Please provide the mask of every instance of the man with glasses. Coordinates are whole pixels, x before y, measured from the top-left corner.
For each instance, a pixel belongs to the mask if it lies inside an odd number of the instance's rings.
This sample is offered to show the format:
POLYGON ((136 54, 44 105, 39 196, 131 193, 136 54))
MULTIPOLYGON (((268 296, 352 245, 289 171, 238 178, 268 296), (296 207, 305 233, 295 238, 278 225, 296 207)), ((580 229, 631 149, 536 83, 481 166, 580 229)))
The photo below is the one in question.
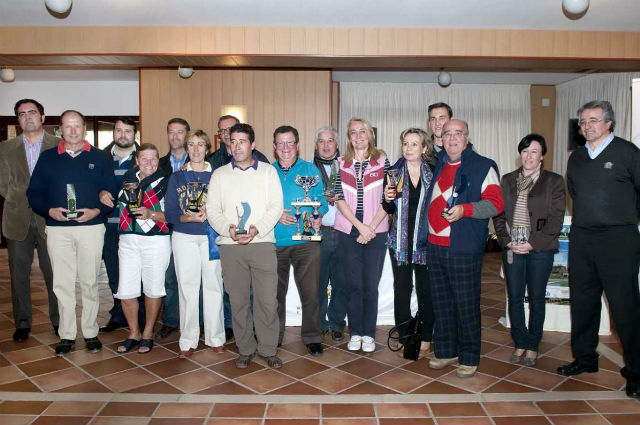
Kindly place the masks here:
MULTIPOLYGON (((289 282, 290 269, 293 265, 294 276, 302 306, 302 321, 301 332, 302 340, 311 355, 318 356, 323 355, 322 340, 322 328, 319 311, 318 298, 318 289, 320 273, 320 243, 311 241, 292 240, 293 235, 303 231, 302 218, 298 223, 291 203, 304 198, 305 192, 302 187, 295 182, 297 176, 317 177, 318 183, 309 190, 310 199, 323 199, 324 187, 320 172, 315 165, 299 158, 299 135, 297 129, 287 125, 278 127, 274 132, 273 141, 275 154, 277 161, 273 163, 278 175, 283 194, 284 210, 275 228, 276 248, 278 263, 278 289, 277 293, 280 324, 278 346, 282 344, 285 329, 286 313, 286 298, 289 282)), ((320 216, 313 218, 313 207, 300 207, 300 214, 307 214, 315 232, 319 232, 321 225, 321 216, 329 210, 324 201, 318 209, 320 216)))
POLYGON ((427 198, 431 201, 427 212, 428 226, 428 235, 419 234, 418 241, 427 240, 427 263, 435 316, 434 342, 435 348, 435 358, 430 360, 429 367, 433 369, 441 369, 459 362, 456 373, 459 378, 469 378, 475 374, 480 359, 481 333, 480 297, 482 261, 488 234, 488 219, 503 212, 503 204, 497 167, 493 160, 480 156, 471 147, 467 122, 459 120, 449 120, 443 127, 443 151, 438 154, 438 162, 427 198))
POLYGON ((428 105, 428 124, 432 134, 432 139, 436 153, 442 151, 443 145, 442 133, 444 124, 451 119, 453 115, 452 109, 448 104, 441 102, 428 105))
POLYGON ((640 298, 638 284, 638 274, 640 259, 640 235, 637 228, 640 215, 640 150, 633 144, 614 135, 615 117, 611 104, 606 101, 591 101, 582 106, 578 111, 580 127, 587 143, 573 152, 568 160, 567 177, 569 193, 573 201, 573 213, 570 238, 569 263, 569 280, 571 300, 571 345, 574 361, 557 369, 557 373, 566 376, 598 371, 598 334, 601 312, 601 300, 603 289, 606 295, 615 327, 622 345, 624 365, 620 373, 627 380, 626 393, 629 397, 640 398, 640 298))
POLYGON ((32 99, 21 99, 15 104, 14 111, 23 134, 0 144, 0 194, 5 200, 2 219, 2 233, 7 238, 9 267, 11 282, 11 291, 15 331, 12 339, 18 343, 27 340, 31 330, 32 316, 30 289, 30 275, 35 248, 38 252, 38 262, 43 275, 48 294, 50 319, 57 336, 59 320, 57 299, 53 292, 53 278, 51 265, 46 246, 44 218, 35 214, 30 208, 27 201, 26 192, 32 174, 41 152, 56 146, 60 139, 45 132, 43 126, 45 118, 43 105, 32 99))

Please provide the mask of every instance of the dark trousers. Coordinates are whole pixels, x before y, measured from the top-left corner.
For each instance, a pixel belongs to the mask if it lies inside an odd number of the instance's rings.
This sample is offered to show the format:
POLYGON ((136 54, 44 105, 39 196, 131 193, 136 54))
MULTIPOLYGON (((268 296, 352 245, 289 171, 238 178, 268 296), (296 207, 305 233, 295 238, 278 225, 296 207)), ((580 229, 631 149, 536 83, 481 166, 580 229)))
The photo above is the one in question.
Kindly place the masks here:
POLYGON ((458 357, 461 365, 475 366, 479 363, 481 343, 481 328, 480 299, 482 256, 452 256, 448 253, 450 248, 428 244, 428 254, 427 261, 429 280, 431 287, 435 320, 434 340, 435 346, 435 354, 437 358, 447 358, 458 357))
POLYGON ((434 318, 430 287, 428 279, 428 270, 426 265, 415 264, 411 263, 399 266, 392 250, 389 250, 394 280, 394 313, 395 323, 399 328, 400 336, 405 336, 407 329, 407 322, 412 318, 411 309, 411 297, 414 284, 414 272, 415 274, 415 284, 419 318, 421 322, 422 336, 422 341, 431 341, 433 336, 434 318))
POLYGON ((341 331, 346 326, 347 300, 347 295, 345 291, 346 285, 342 261, 343 255, 339 249, 338 240, 340 232, 335 230, 323 230, 321 246, 321 255, 320 278, 318 297, 320 314, 323 330, 331 329, 341 331), (329 302, 327 290, 329 282, 331 282, 331 296, 329 302))
POLYGON ((543 332, 546 305, 545 303, 546 287, 553 264, 554 251, 531 252, 525 255, 514 254, 512 265, 507 262, 507 253, 506 249, 503 253, 503 264, 507 283, 508 297, 508 309, 511 327, 511 336, 517 349, 537 351, 543 332), (525 289, 527 290, 529 302, 529 320, 528 329, 525 319, 524 307, 525 289))
POLYGON ((173 254, 171 256, 168 267, 165 274, 165 289, 166 295, 163 300, 162 321, 163 325, 178 329, 179 327, 179 306, 178 299, 179 295, 177 278, 175 268, 173 254))
POLYGON ((48 294, 49 316, 53 326, 59 326, 59 316, 57 299, 53 291, 53 274, 50 259, 48 254, 46 240, 40 235, 35 221, 32 216, 26 238, 22 241, 7 239, 9 269, 11 277, 11 288, 14 323, 16 329, 30 329, 32 325, 32 308, 30 290, 30 274, 34 256, 34 248, 38 253, 39 267, 43 274, 48 294))
MULTIPOLYGON (((118 255, 119 241, 118 226, 113 224, 107 224, 105 227, 105 232, 102 256, 104 262, 110 289, 113 294, 117 293, 119 281, 119 259, 118 255)), ((121 299, 113 298, 113 306, 110 310, 110 322, 116 323, 123 326, 128 326, 127 322, 122 310, 121 299)), ((145 314, 144 295, 138 298, 139 305, 138 314, 139 325, 144 328, 145 320, 145 314)))
POLYGON ((611 315, 622 346, 625 366, 622 370, 622 374, 627 380, 636 381, 640 380, 640 298, 638 286, 638 274, 640 259, 640 234, 635 226, 604 229, 592 231, 572 226, 570 236, 569 263, 569 278, 571 301, 571 344, 573 355, 579 362, 589 365, 597 365, 598 357, 596 351, 601 311, 601 297, 603 290, 606 294, 611 315))
POLYGON ((358 243, 355 237, 339 231, 339 240, 340 252, 343 257, 344 274, 347 282, 347 312, 350 331, 351 335, 375 337, 378 308, 378 287, 384 264, 385 248, 387 233, 378 233, 375 238, 365 244, 358 243))
POLYGON ((279 323, 279 345, 284 337, 286 314, 286 299, 289 283, 290 267, 293 266, 294 276, 301 302, 302 310, 302 318, 301 335, 303 344, 317 343, 322 341, 322 332, 318 304, 318 287, 320 268, 320 244, 315 242, 306 243, 287 247, 277 247, 276 251, 278 266, 278 287, 277 292, 279 323))

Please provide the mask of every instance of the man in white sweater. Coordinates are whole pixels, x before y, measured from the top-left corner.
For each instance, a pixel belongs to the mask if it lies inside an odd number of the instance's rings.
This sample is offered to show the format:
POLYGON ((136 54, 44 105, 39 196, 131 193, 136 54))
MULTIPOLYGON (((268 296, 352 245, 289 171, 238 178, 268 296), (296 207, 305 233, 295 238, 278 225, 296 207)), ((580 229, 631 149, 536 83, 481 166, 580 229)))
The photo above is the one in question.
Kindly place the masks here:
POLYGON ((279 327, 276 296, 277 292, 277 263, 274 232, 274 228, 283 211, 283 195, 276 170, 268 164, 258 161, 253 154, 255 146, 255 133, 249 124, 236 124, 230 129, 232 162, 215 170, 210 181, 206 206, 208 221, 219 235, 217 242, 220 247, 221 267, 231 304, 233 328, 239 353, 235 363, 238 368, 247 368, 256 352, 273 368, 280 368, 283 362, 276 356, 279 327), (250 291, 253 285, 253 310, 250 303, 250 291))

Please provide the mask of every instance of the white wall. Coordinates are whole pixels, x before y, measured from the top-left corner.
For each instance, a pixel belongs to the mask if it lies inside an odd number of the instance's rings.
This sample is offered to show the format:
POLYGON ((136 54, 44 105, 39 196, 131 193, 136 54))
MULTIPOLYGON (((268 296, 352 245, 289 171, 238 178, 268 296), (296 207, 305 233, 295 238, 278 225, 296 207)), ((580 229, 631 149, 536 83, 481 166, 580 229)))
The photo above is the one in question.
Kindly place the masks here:
POLYGON ((14 115, 13 108, 17 100, 24 98, 32 98, 38 100, 45 108, 45 113, 49 115, 58 115, 67 109, 76 109, 86 115, 139 115, 139 84, 137 71, 38 71, 16 70, 16 81, 9 83, 0 83, 0 115, 7 116, 14 115))

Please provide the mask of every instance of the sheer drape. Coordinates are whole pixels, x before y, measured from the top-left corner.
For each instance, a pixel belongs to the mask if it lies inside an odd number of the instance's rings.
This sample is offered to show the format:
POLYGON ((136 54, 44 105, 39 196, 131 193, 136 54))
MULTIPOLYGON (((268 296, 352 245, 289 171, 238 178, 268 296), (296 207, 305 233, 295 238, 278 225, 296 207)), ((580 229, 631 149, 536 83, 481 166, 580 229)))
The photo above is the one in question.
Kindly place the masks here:
POLYGON ((520 139, 530 131, 530 85, 455 85, 444 89, 435 84, 415 83, 361 83, 345 82, 340 84, 340 145, 343 152, 346 140, 346 124, 351 117, 357 116, 367 119, 377 128, 378 146, 385 150, 393 161, 401 155, 399 136, 402 131, 409 127, 419 127, 427 130, 427 105, 440 101, 448 103, 453 109, 455 118, 463 119, 469 123, 471 140, 478 152, 496 161, 501 174, 514 170, 518 156, 517 145, 520 139))
POLYGON ((566 172, 566 166, 569 155, 568 146, 569 118, 577 118, 577 109, 591 100, 606 100, 611 103, 615 113, 616 121, 615 134, 630 141, 631 129, 631 79, 640 77, 640 73, 631 73, 597 74, 583 77, 556 86, 556 108, 554 158, 553 170, 564 176, 566 172))

